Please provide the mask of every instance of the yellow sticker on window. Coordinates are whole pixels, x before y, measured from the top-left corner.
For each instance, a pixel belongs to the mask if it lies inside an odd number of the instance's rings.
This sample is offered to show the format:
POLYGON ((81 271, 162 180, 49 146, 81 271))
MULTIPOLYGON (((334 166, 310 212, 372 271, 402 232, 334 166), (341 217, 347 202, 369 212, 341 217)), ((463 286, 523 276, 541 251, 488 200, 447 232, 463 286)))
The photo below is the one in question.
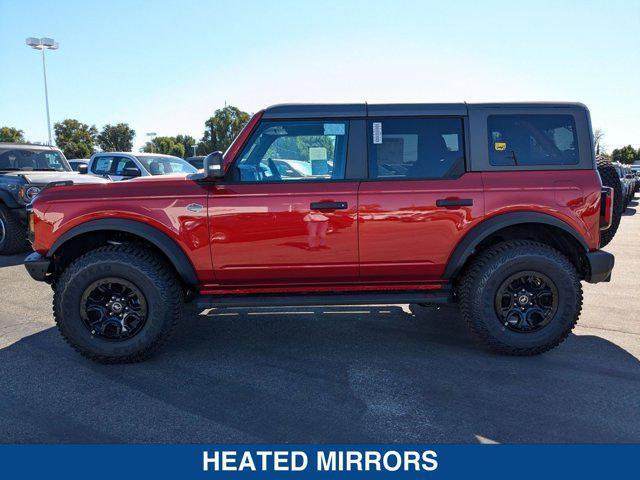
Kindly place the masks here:
POLYGON ((506 143, 504 142, 495 142, 494 145, 495 150, 498 151, 502 151, 506 150, 506 143))

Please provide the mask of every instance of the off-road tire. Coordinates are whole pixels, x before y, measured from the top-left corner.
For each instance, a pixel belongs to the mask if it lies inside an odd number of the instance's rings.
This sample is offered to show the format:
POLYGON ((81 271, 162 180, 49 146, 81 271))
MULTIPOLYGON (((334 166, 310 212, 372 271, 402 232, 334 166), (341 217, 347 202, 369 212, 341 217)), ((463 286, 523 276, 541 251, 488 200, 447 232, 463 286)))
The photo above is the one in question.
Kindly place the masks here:
POLYGON ((544 244, 526 240, 514 240, 500 243, 483 251, 474 259, 466 270, 458 287, 461 311, 466 322, 473 333, 489 350, 503 354, 522 356, 536 355, 548 351, 563 342, 575 326, 582 308, 582 289, 576 269, 569 259, 556 250, 544 244), (530 270, 540 272, 552 280, 558 291, 558 304, 557 309, 551 321, 539 330, 524 333, 512 331, 503 325, 496 311, 495 298, 501 283, 515 273, 530 270))
POLYGON ((8 208, 4 205, 0 203, 0 220, 4 227, 4 236, 0 235, 0 255, 8 255, 18 253, 27 250, 26 229, 14 215, 12 215, 8 208))
POLYGON ((181 318, 183 299, 183 291, 172 268, 163 258, 141 247, 129 245, 109 245, 92 250, 78 258, 65 269, 55 285, 53 305, 54 318, 60 332, 66 341, 83 356, 101 363, 124 363, 137 362, 148 358, 170 338, 181 318), (125 340, 112 341, 93 335, 82 320, 80 310, 82 294, 91 283, 105 277, 120 277, 132 283, 144 294, 148 307, 147 319, 141 330, 134 336, 125 340))
POLYGON ((613 205, 613 216, 611 226, 606 230, 600 231, 600 246, 601 248, 609 244, 614 237, 619 226, 622 214, 626 207, 625 204, 626 199, 623 198, 623 192, 621 183, 616 170, 610 162, 603 160, 598 160, 597 165, 600 176, 604 186, 613 188, 614 192, 613 205))

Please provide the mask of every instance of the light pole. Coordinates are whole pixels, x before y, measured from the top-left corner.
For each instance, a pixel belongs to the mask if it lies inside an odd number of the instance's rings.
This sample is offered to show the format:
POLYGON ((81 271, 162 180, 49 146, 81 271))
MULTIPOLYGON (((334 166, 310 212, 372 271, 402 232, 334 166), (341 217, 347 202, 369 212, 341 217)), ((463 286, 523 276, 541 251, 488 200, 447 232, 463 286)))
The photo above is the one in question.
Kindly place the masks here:
POLYGON ((149 143, 150 143, 152 152, 150 153, 156 153, 152 150, 154 150, 153 140, 157 135, 157 133, 155 132, 147 132, 145 135, 150 138, 149 143))
POLYGON ((46 111, 49 145, 52 145, 52 141, 50 117, 49 108, 48 93, 46 73, 45 54, 45 50, 49 49, 52 50, 57 50, 59 47, 58 42, 54 41, 54 39, 44 37, 39 38, 30 37, 26 39, 26 44, 32 48, 42 51, 42 59, 44 79, 46 111))
POLYGON ((193 149, 193 155, 195 158, 196 154, 197 148, 197 143, 191 146, 193 149))

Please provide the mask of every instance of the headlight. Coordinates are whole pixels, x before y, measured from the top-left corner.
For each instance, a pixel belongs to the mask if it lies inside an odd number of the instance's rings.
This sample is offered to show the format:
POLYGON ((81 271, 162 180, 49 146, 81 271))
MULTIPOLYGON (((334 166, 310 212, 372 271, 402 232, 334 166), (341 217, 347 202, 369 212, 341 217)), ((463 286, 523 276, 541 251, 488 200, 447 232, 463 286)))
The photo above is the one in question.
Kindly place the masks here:
POLYGON ((41 188, 36 186, 32 186, 23 190, 23 199, 28 202, 32 202, 35 198, 40 192, 41 188))

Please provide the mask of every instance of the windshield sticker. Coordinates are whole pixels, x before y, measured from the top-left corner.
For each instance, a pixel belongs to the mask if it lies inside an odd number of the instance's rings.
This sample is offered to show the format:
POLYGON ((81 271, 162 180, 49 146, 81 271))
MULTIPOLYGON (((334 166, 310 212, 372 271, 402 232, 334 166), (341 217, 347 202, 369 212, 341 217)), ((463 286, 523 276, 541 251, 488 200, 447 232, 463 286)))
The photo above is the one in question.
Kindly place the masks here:
POLYGON ((373 144, 382 144, 382 123, 380 122, 373 122, 373 144))
POLYGON ((502 151, 506 150, 506 143, 504 142, 495 142, 494 145, 495 150, 498 151, 502 151))
POLYGON ((345 133, 345 124, 341 123, 325 123, 324 126, 324 135, 344 135, 345 133))

